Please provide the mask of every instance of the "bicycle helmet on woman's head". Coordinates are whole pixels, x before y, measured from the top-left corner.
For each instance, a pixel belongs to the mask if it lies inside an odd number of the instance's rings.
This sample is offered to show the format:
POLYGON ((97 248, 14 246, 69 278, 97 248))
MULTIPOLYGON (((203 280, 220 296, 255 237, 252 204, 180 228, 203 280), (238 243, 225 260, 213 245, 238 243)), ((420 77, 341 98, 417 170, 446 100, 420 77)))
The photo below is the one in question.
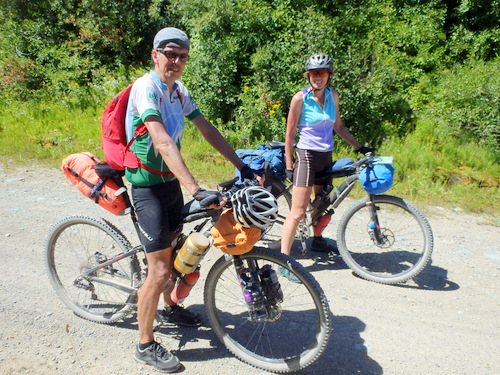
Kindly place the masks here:
POLYGON ((253 186, 251 187, 246 187, 237 191, 231 198, 232 207, 235 220, 243 226, 248 228, 255 227, 263 230, 271 226, 277 220, 278 207, 276 199, 272 194, 262 187, 258 186, 253 186))
POLYGON ((308 71, 316 69, 326 69, 331 73, 333 72, 331 59, 326 55, 324 54, 316 54, 309 57, 305 65, 306 72, 307 71, 308 71))

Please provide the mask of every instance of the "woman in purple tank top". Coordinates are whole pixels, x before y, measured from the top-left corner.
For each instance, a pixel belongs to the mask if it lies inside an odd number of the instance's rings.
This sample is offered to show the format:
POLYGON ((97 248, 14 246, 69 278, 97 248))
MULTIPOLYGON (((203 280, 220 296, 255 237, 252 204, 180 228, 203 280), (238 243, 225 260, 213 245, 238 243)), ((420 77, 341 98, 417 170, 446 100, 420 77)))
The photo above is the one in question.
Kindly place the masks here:
MULTIPOLYGON (((313 187, 315 194, 319 193, 324 185, 331 183, 331 179, 327 181, 316 178, 316 173, 327 167, 332 162, 333 138, 334 132, 351 145, 359 152, 364 153, 375 150, 364 146, 357 142, 343 123, 340 115, 337 92, 328 87, 332 73, 332 61, 326 54, 315 54, 308 58, 305 66, 306 70, 304 74, 311 86, 296 93, 291 100, 290 109, 288 116, 285 143, 287 177, 293 179, 292 206, 291 211, 284 224, 281 245, 281 252, 289 255, 298 224, 304 217, 313 187), (299 140, 297 144, 295 169, 293 164, 294 142, 298 128, 299 134, 299 140)), ((313 239, 311 250, 316 251, 328 252, 337 250, 319 235, 313 239)))

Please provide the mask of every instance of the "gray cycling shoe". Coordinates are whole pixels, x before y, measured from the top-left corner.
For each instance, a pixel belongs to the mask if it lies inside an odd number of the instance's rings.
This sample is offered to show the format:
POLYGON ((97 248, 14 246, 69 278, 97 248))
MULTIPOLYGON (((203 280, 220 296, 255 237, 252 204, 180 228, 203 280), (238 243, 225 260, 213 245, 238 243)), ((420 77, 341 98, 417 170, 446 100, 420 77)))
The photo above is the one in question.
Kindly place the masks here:
POLYGON ((140 349, 139 344, 136 346, 135 355, 135 360, 141 363, 150 365, 160 372, 164 372, 171 373, 176 371, 180 366, 180 360, 169 351, 163 348, 159 343, 155 342, 143 350, 140 349))

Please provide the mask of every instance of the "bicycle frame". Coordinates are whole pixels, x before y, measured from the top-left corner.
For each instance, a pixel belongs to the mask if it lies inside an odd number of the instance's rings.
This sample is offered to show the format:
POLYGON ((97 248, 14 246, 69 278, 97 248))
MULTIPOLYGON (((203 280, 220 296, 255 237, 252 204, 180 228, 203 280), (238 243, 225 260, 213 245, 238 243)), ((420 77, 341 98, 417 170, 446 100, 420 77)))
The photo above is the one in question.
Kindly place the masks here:
MULTIPOLYGON (((110 286, 122 291, 131 295, 137 295, 139 287, 131 287, 99 278, 91 275, 99 270, 110 267, 114 263, 124 258, 133 256, 139 251, 143 250, 142 246, 138 246, 125 253, 120 254, 113 258, 114 259, 107 260, 103 263, 97 264, 99 265, 88 270, 82 272, 82 276, 88 281, 95 282, 110 286)), ((98 256, 98 253, 95 253, 94 256, 98 256)))
MULTIPOLYGON (((402 283, 416 276, 430 260, 433 249, 433 234, 429 222, 419 209, 405 199, 385 194, 373 194, 366 192, 366 197, 358 200, 348 207, 338 222, 335 243, 329 255, 338 254, 357 275, 368 280, 388 284, 402 283)), ((315 235, 320 235, 328 224, 336 209, 352 191, 365 167, 371 167, 376 164, 392 164, 392 157, 382 157, 370 153, 350 163, 346 159, 338 164, 334 163, 319 173, 317 177, 343 178, 337 188, 328 188, 308 205, 305 217, 299 222, 295 235, 302 247, 302 254, 305 258, 310 246, 306 242, 312 235, 313 227, 315 235)), ((290 192, 292 185, 283 179, 278 179, 273 185, 273 193, 277 198, 284 196, 290 208, 292 199, 290 192)), ((272 148, 284 148, 284 142, 269 142, 272 148)), ((274 233, 274 239, 279 231, 278 226, 274 233)))
MULTIPOLYGON (((331 325, 331 314, 326 296, 314 277, 299 263, 292 258, 268 248, 256 246, 250 251, 240 255, 225 254, 217 259, 210 268, 203 283, 203 302, 208 320, 213 331, 223 344, 240 360, 262 369, 280 373, 295 371, 307 366, 319 358, 325 349, 330 335, 331 325), (281 335, 292 338, 285 346, 281 345, 281 335)), ((133 313, 138 300, 139 290, 147 276, 147 259, 142 245, 134 247, 120 230, 109 221, 82 215, 72 215, 59 220, 49 231, 45 246, 45 258, 50 281, 60 299, 79 317, 99 323, 115 323, 133 313)), ((200 233, 213 242, 210 230, 220 217, 222 210, 204 209, 197 200, 191 200, 182 208, 182 224, 200 221, 186 228, 185 234, 200 233)), ((223 196, 229 198, 239 189, 246 186, 233 186, 237 178, 220 184, 223 196)), ((185 245, 179 227, 172 241, 174 251, 185 245)), ((178 287, 186 274, 174 271, 168 281, 178 287)), ((131 218, 137 231, 140 231, 134 207, 130 204, 131 218)), ((157 315, 153 330, 162 328, 164 321, 157 315)))
MULTIPOLYGON (((192 232, 198 232, 208 236, 211 241, 209 229, 217 222, 222 210, 210 209, 202 208, 197 200, 193 199, 185 204, 181 210, 182 222, 174 235, 173 247, 174 251, 179 249, 176 246, 183 225, 189 223, 205 218, 206 220, 202 222, 193 228, 192 232)), ((93 276, 97 271, 108 268, 113 273, 119 272, 111 268, 114 263, 128 257, 132 257, 139 252, 144 251, 144 248, 141 244, 124 253, 119 254, 111 259, 107 259, 103 262, 92 268, 82 272, 81 276, 88 281, 99 283, 112 287, 131 295, 138 295, 139 290, 142 285, 142 280, 138 280, 137 285, 132 287, 93 276)), ((131 219, 138 235, 140 230, 134 207, 130 199, 127 191, 124 191, 126 201, 129 203, 131 219)), ((234 185, 238 178, 234 178, 219 184, 221 188, 227 189, 234 185)), ((239 259, 241 257, 234 255, 234 260, 239 259)), ((96 252, 94 255, 96 258, 100 254, 96 252)), ((131 260, 135 261, 136 257, 131 260)), ((147 259, 144 259, 145 264, 147 259)))
MULTIPOLYGON (((351 174, 346 176, 345 172, 327 172, 323 177, 341 178, 346 177, 338 187, 334 187, 330 193, 323 197, 315 210, 311 209, 312 214, 309 220, 306 215, 305 222, 305 227, 314 227, 324 215, 332 217, 338 207, 351 192, 358 180, 362 169, 366 166, 370 166, 376 157, 372 153, 368 155, 354 162, 353 165, 355 169, 351 174)), ((373 226, 374 241, 378 244, 382 244, 384 240, 383 236, 380 231, 379 221, 377 215, 377 208, 374 202, 374 195, 367 193, 367 206, 371 207, 370 212, 371 219, 373 226)), ((273 141, 269 143, 271 148, 280 148, 284 151, 284 142, 273 141)), ((277 192, 279 197, 285 191, 290 191, 292 184, 289 184, 284 191, 277 192)), ((303 252, 307 251, 304 247, 303 252)), ((301 229, 301 233, 305 232, 301 229)))
POLYGON ((352 175, 347 177, 339 186, 334 188, 330 194, 324 197, 318 208, 312 217, 311 221, 313 225, 318 222, 318 221, 324 214, 328 214, 330 208, 332 211, 329 216, 333 215, 335 210, 350 193, 354 187, 358 179, 359 173, 360 172, 356 172, 352 175))

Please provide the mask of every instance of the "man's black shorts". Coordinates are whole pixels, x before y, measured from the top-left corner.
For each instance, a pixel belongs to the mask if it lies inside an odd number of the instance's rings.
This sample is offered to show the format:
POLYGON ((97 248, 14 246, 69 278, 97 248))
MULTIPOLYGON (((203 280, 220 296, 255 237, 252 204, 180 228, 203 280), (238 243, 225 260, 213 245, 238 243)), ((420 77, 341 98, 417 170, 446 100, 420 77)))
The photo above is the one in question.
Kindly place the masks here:
POLYGON ((176 229, 180 230, 181 218, 181 210, 184 204, 182 192, 178 180, 148 187, 132 186, 132 196, 139 224, 140 239, 147 253, 153 252, 165 249, 171 246, 170 235, 175 233, 176 229))

